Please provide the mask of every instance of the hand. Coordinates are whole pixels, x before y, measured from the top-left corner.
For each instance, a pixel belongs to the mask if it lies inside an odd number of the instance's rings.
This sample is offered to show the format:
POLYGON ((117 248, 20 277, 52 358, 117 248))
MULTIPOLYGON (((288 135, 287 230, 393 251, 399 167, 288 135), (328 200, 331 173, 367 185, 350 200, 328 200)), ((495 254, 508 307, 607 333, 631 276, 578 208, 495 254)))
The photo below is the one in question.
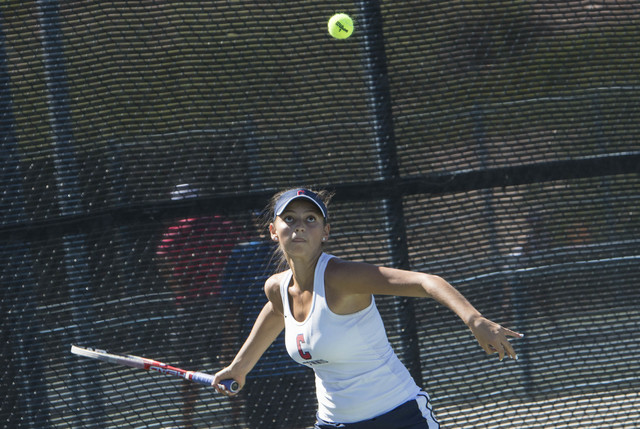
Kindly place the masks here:
POLYGON ((227 396, 235 396, 243 387, 246 381, 246 377, 244 375, 236 373, 230 367, 226 367, 220 371, 215 374, 212 384, 216 391, 227 396), (230 380, 230 379, 234 380, 239 383, 239 387, 238 392, 231 392, 226 389, 221 383, 222 380, 230 380))
POLYGON ((497 353, 501 362, 506 355, 517 360, 517 356, 507 337, 519 338, 523 338, 524 335, 503 327, 500 325, 484 317, 480 316, 469 323, 469 327, 480 345, 485 351, 489 355, 497 353))

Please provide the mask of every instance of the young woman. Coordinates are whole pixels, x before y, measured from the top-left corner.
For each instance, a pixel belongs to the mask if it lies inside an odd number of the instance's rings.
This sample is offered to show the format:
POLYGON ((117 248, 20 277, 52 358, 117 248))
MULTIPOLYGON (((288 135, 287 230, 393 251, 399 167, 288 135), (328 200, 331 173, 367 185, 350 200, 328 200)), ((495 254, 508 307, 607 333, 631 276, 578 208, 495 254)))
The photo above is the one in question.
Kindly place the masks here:
POLYGON ((289 355, 297 362, 315 370, 318 408, 315 428, 415 429, 420 428, 440 428, 433 415, 428 395, 418 387, 389 344, 382 321, 375 304, 374 295, 389 295, 432 298, 455 312, 469 328, 487 354, 497 353, 502 361, 504 356, 517 357, 507 337, 521 338, 521 335, 485 318, 451 285, 439 277, 427 274, 346 261, 324 253, 323 246, 330 236, 326 195, 302 188, 285 191, 275 196, 272 202, 273 217, 269 227, 271 239, 277 243, 290 269, 271 276, 264 285, 268 301, 260 313, 248 338, 230 365, 216 374, 213 385, 220 393, 229 394, 219 382, 225 379, 234 379, 243 387, 248 374, 271 343, 285 328, 285 344, 289 355))

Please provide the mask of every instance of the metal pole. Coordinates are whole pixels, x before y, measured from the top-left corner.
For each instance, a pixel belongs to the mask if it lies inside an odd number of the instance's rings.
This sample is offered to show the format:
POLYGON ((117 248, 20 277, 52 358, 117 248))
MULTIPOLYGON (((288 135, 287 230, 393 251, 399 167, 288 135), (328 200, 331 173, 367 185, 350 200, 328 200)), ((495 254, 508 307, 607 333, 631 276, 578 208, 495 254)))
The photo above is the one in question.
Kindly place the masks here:
MULTIPOLYGON (((385 202, 386 216, 389 222, 389 240, 394 267, 405 269, 410 268, 407 244, 407 236, 404 215, 402 190, 399 185, 400 181, 391 104, 391 98, 387 70, 387 60, 385 51, 381 9, 379 0, 356 1, 359 11, 357 24, 361 29, 364 53, 364 67, 369 93, 369 102, 374 121, 376 145, 379 153, 381 181, 391 185, 385 202)), ((400 318, 398 328, 402 343, 401 355, 416 383, 422 384, 422 376, 418 338, 413 301, 409 298, 395 298, 398 314, 400 318)))
MULTIPOLYGON (((84 214, 82 195, 77 182, 80 170, 73 145, 72 124, 66 73, 62 32, 59 23, 59 6, 57 0, 37 0, 38 19, 43 48, 44 68, 48 99, 49 120, 53 142, 54 163, 57 186, 57 200, 61 217, 84 214)), ((72 326, 69 331, 71 343, 95 345, 92 323, 95 319, 93 312, 88 261, 87 238, 85 233, 65 234, 62 240, 66 273, 65 286, 69 289, 70 304, 72 308, 72 326)), ((66 364, 76 380, 70 385, 75 403, 71 405, 77 411, 74 416, 74 427, 105 427, 101 386, 95 380, 95 374, 100 373, 96 363, 80 361, 69 356, 66 364)))
MULTIPOLYGON (((0 383, 9 396, 16 394, 17 418, 30 427, 49 428, 49 414, 44 381, 45 377, 42 363, 44 351, 40 334, 41 326, 40 319, 37 315, 37 291, 32 269, 31 245, 28 241, 18 240, 0 243, 0 272, 2 288, 0 292, 0 323, 7 345, 7 368, 17 368, 15 379, 0 383)), ((0 180, 4 189, 0 196, 0 220, 9 224, 25 222, 26 218, 23 182, 19 158, 18 144, 15 134, 16 123, 13 111, 5 34, 2 30, 3 16, 0 10, 0 180)), ((5 423, 11 425, 18 422, 7 421, 9 416, 4 416, 5 423)))

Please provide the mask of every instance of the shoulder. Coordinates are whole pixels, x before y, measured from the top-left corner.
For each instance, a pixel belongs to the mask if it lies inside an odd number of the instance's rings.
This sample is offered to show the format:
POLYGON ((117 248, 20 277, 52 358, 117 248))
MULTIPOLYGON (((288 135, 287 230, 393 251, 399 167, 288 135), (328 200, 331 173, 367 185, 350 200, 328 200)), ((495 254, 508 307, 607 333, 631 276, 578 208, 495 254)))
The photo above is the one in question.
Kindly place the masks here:
POLYGON ((364 276, 371 275, 372 272, 375 272, 380 268, 370 264, 345 260, 337 257, 333 257, 328 261, 325 273, 325 277, 333 283, 344 284, 350 284, 358 281, 364 276))
POLYGON ((361 293, 368 294, 370 291, 362 289, 361 285, 368 283, 368 279, 379 269, 377 266, 365 263, 350 261, 334 257, 328 261, 325 273, 325 282, 339 289, 345 293, 361 293))
POLYGON ((273 275, 268 278, 265 283, 264 287, 264 291, 268 299, 272 304, 276 310, 283 314, 283 303, 281 294, 280 289, 280 285, 284 278, 287 274, 287 270, 273 275))
POLYGON ((363 276, 366 276, 366 270, 370 269, 375 266, 342 260, 337 258, 332 258, 327 264, 327 268, 325 271, 325 287, 327 304, 334 313, 343 315, 355 313, 366 308, 370 305, 372 292, 367 288, 367 282, 363 281, 363 276))

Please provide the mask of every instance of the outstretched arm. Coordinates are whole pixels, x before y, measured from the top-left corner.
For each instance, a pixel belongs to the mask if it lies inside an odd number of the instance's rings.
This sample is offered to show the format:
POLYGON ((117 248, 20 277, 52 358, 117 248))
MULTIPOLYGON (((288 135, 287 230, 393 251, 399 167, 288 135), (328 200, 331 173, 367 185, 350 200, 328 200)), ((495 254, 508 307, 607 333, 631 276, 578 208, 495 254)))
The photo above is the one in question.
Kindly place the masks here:
POLYGON ((438 276, 417 272, 382 267, 366 264, 350 262, 340 260, 332 264, 331 280, 336 286, 336 290, 341 290, 343 294, 367 296, 371 294, 416 297, 430 297, 456 313, 469 328, 481 346, 487 354, 497 353, 502 361, 505 355, 516 358, 516 354, 507 337, 522 338, 523 335, 503 327, 482 316, 480 312, 457 290, 445 280, 438 276))
POLYGON ((480 312, 458 291, 451 285, 443 279, 437 276, 429 275, 425 275, 422 285, 427 294, 438 302, 455 312, 460 318, 469 328, 482 348, 489 354, 497 353, 501 361, 506 355, 516 360, 517 356, 507 337, 522 338, 523 335, 506 328, 482 316, 480 312))

